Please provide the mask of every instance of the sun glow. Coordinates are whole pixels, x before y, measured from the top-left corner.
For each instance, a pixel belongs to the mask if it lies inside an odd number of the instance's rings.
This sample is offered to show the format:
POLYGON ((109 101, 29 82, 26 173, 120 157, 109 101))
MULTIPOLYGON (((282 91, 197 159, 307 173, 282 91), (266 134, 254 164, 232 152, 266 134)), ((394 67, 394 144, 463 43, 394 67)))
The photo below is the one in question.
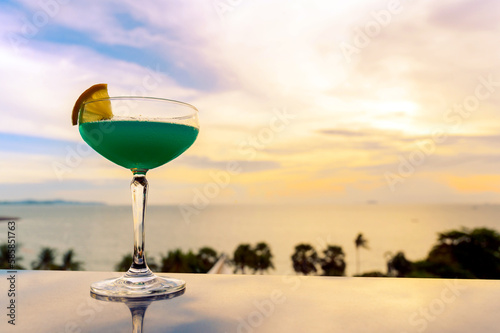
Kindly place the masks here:
POLYGON ((391 101, 377 102, 373 103, 372 109, 374 114, 373 125, 376 128, 387 130, 398 130, 409 134, 411 133, 415 133, 417 129, 416 119, 419 109, 419 105, 411 101, 403 100, 398 101, 391 101))

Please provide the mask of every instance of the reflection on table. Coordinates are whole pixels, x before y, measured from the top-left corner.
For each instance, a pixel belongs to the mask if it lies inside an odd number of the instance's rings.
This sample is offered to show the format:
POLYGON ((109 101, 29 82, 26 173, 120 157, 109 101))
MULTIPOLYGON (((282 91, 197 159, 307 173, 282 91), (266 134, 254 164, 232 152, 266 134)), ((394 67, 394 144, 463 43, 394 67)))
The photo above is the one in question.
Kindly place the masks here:
MULTIPOLYGON (((496 313, 500 306, 500 282, 492 280, 457 280, 378 278, 340 278, 289 276, 178 274, 170 274, 187 282, 185 293, 170 299, 139 301, 104 301, 90 297, 89 286, 91 282, 119 275, 119 273, 96 272, 42 271, 18 271, 16 279, 18 293, 16 297, 17 311, 16 324, 14 328, 3 319, 0 323, 0 332, 131 332, 130 313, 133 319, 132 329, 138 332, 228 332, 242 333, 265 332, 383 332, 498 332, 500 320, 496 313), (124 306, 123 302, 131 311, 126 311, 124 306)), ((6 271, 0 271, 0 290, 7 291, 6 271)), ((0 305, 7 306, 3 297, 0 305)))
POLYGON ((145 314, 147 309, 151 303, 160 301, 164 301, 180 296, 184 294, 185 290, 184 289, 177 292, 169 294, 156 296, 145 298, 136 298, 114 297, 108 297, 95 294, 91 292, 90 295, 93 298, 101 301, 110 302, 123 303, 129 308, 132 318, 132 333, 139 333, 143 332, 143 325, 145 314))

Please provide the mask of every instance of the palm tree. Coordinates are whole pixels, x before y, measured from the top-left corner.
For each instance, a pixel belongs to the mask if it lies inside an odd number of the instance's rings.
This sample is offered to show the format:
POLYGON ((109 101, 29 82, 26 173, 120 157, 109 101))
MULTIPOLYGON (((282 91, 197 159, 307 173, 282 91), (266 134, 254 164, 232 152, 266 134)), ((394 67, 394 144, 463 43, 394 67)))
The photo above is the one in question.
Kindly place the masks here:
POLYGON ((197 256, 196 254, 197 259, 197 263, 198 269, 201 273, 205 273, 209 271, 217 261, 218 260, 218 256, 217 252, 213 249, 209 247, 204 247, 200 249, 199 250, 197 256))
POLYGON ((0 245, 0 269, 24 269, 23 267, 18 264, 18 262, 22 260, 22 257, 17 254, 19 250, 20 246, 19 244, 16 244, 15 249, 15 258, 13 255, 12 249, 9 249, 9 244, 5 243, 5 244, 0 245))
POLYGON ((360 263, 359 248, 362 248, 369 249, 368 244, 368 242, 361 233, 359 233, 355 240, 356 252, 356 275, 359 275, 360 273, 360 263))
POLYGON ((274 269, 274 266, 272 262, 272 258, 273 256, 269 247, 266 242, 261 242, 256 245, 256 246, 254 250, 255 254, 255 260, 256 260, 254 269, 254 273, 259 270, 261 274, 269 269, 274 269))
POLYGON ((45 247, 41 249, 37 260, 32 262, 31 267, 32 265, 32 269, 37 270, 50 270, 57 269, 60 267, 59 266, 55 264, 55 249, 47 247, 45 247))
POLYGON ((37 270, 82 270, 84 265, 80 262, 73 260, 75 253, 71 248, 63 254, 61 266, 55 263, 56 254, 56 250, 52 248, 48 247, 43 247, 40 251, 38 255, 38 259, 31 263, 32 269, 37 270))
POLYGON ((325 256, 321 260, 321 267, 324 271, 323 276, 344 276, 345 272, 346 264, 344 260, 345 255, 341 247, 329 245, 323 252, 325 256))
POLYGON ((62 264, 60 267, 61 270, 71 270, 75 271, 82 270, 82 263, 77 261, 73 261, 74 252, 73 249, 69 249, 68 251, 64 253, 62 260, 62 264))
POLYGON ((309 244, 300 244, 295 247, 295 251, 291 258, 292 258, 293 266, 295 272, 302 273, 305 275, 308 275, 314 272, 315 274, 317 271, 316 265, 319 261, 316 250, 309 244))
POLYGON ((235 266, 234 273, 237 273, 238 270, 241 270, 242 274, 245 274, 245 267, 249 267, 251 269, 255 269, 256 265, 256 255, 254 251, 249 244, 240 244, 233 254, 233 263, 235 266))
MULTIPOLYGON (((187 255, 184 254, 181 249, 177 249, 173 251, 168 251, 167 256, 161 258, 161 265, 162 263, 161 270, 162 272, 183 273, 190 273, 192 272, 189 267, 187 259, 187 255)), ((190 252, 192 256, 192 252, 190 251, 190 252)))

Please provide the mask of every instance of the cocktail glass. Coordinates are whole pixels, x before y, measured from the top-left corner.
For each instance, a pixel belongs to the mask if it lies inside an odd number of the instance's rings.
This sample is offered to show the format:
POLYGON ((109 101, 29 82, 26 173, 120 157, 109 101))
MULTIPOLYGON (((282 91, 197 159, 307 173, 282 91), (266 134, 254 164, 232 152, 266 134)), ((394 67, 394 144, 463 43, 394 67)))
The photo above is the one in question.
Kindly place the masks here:
POLYGON ((160 166, 179 156, 194 143, 199 131, 198 112, 194 106, 173 100, 145 97, 112 97, 103 99, 93 100, 83 103, 80 109, 80 115, 100 108, 111 108, 113 116, 109 119, 87 122, 82 122, 80 117, 79 131, 83 139, 96 151, 109 160, 132 171, 133 175, 131 184, 134 230, 134 240, 133 261, 131 267, 122 277, 91 283, 91 292, 97 295, 109 297, 143 298, 179 292, 185 288, 185 282, 178 279, 156 276, 148 267, 145 256, 145 236, 144 227, 148 186, 146 174, 149 170, 160 166))

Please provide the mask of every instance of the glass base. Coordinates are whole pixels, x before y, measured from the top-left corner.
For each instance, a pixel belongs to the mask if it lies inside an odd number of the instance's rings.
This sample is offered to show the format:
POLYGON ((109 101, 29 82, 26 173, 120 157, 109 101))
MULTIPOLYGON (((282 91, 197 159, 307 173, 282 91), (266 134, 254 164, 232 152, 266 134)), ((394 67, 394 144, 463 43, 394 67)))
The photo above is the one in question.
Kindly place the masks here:
POLYGON ((186 285, 185 281, 179 279, 160 277, 153 274, 146 276, 133 277, 126 273, 124 276, 118 278, 114 278, 92 283, 90 287, 92 293, 97 295, 111 298, 115 297, 120 298, 147 298, 176 293, 185 289, 186 285))

